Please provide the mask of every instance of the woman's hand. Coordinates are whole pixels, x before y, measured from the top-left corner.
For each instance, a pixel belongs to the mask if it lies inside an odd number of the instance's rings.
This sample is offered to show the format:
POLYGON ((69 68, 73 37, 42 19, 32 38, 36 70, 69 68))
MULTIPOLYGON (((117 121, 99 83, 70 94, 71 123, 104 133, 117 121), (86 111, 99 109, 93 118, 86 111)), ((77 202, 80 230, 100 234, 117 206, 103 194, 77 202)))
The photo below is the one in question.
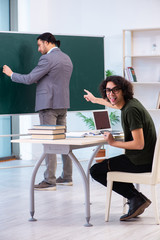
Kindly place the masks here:
POLYGON ((106 131, 106 132, 103 133, 104 138, 107 142, 108 144, 112 146, 112 145, 115 141, 115 140, 112 135, 111 133, 106 131))
POLYGON ((95 97, 92 93, 85 89, 84 90, 87 94, 84 95, 84 98, 87 99, 85 100, 89 102, 90 100, 90 102, 102 105, 113 108, 117 108, 116 109, 118 108, 116 106, 112 106, 112 104, 105 99, 101 98, 99 98, 95 97))
POLYGON ((83 90, 88 94, 84 95, 84 98, 87 99, 85 100, 89 102, 90 100, 92 103, 96 103, 96 98, 92 93, 85 89, 83 90))

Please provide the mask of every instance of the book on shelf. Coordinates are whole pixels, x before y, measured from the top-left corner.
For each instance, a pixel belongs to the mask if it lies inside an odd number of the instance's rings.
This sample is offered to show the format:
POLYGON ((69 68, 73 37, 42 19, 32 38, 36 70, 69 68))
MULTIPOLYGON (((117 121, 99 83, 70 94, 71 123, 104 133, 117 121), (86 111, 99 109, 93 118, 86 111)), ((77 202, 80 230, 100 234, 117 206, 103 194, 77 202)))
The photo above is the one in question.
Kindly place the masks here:
POLYGON ((125 69, 124 72, 124 76, 126 80, 130 81, 128 76, 127 69, 125 69))
POLYGON ((137 82, 137 79, 134 68, 132 67, 127 67, 125 70, 125 78, 130 81, 133 82, 137 82))
POLYGON ((46 140, 44 139, 48 140, 61 139, 65 139, 66 137, 66 135, 64 134, 32 134, 32 139, 41 139, 46 140))
POLYGON ((28 133, 31 134, 42 134, 40 135, 45 134, 62 134, 63 133, 64 134, 65 133, 65 129, 38 129, 40 128, 34 129, 35 128, 31 129, 28 129, 28 133))
POLYGON ((34 125, 33 128, 36 129, 64 129, 67 128, 63 125, 34 125))

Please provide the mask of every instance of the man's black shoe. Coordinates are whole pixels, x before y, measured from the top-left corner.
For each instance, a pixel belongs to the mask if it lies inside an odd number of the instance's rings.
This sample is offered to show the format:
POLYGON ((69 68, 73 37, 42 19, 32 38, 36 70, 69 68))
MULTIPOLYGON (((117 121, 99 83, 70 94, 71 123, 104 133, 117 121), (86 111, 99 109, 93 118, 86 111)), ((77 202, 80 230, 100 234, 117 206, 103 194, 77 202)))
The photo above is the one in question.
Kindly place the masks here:
POLYGON ((151 203, 152 202, 141 193, 137 195, 136 195, 132 198, 129 200, 128 205, 129 203, 129 208, 128 213, 122 216, 121 215, 120 221, 123 221, 128 220, 132 218, 136 217, 144 212, 145 208, 147 208, 151 203))

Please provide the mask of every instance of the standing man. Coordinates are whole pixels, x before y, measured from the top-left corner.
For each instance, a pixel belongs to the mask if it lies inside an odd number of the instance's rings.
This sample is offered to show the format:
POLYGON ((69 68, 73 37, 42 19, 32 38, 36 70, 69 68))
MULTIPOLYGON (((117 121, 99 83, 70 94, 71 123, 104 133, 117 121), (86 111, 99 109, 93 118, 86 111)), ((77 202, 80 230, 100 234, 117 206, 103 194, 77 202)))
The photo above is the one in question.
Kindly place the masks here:
MULTIPOLYGON (((69 85, 73 67, 71 60, 68 55, 64 53, 59 49, 60 45, 60 41, 57 41, 54 36, 50 33, 47 32, 40 35, 37 39, 38 51, 42 54, 36 67, 28 74, 21 74, 15 73, 6 65, 3 66, 3 72, 10 77, 13 82, 21 83, 26 84, 30 84, 37 83, 36 92, 36 98, 35 111, 39 111, 40 124, 49 125, 66 125, 66 120, 67 110, 70 106, 69 93, 69 85)), ((55 154, 48 154, 45 160, 46 162, 46 170, 44 173, 44 180, 34 187, 38 190, 56 190, 56 183, 59 184, 72 185, 72 163, 70 158, 66 155, 62 155, 63 167, 63 171, 60 177, 57 180, 55 176, 56 171, 57 163, 55 154)))
MULTIPOLYGON (((86 100, 91 102, 105 105, 109 107, 116 108, 121 110, 121 121, 124 133, 124 141, 117 141, 113 138, 112 134, 106 131, 103 136, 110 146, 116 147, 120 148, 125 149, 125 154, 114 157, 107 159, 100 163, 93 165, 90 170, 91 176, 97 181, 105 186, 107 186, 106 176, 109 171, 117 171, 137 173, 150 172, 152 168, 152 164, 154 151, 156 140, 156 133, 154 124, 151 117, 148 112, 144 107, 137 99, 133 98, 133 88, 131 83, 122 77, 118 76, 110 76, 103 81, 100 86, 100 91, 103 98, 97 98, 92 95, 89 91, 85 90, 86 94, 84 96, 86 100)), ((136 190, 133 184, 129 183, 115 182, 113 184, 113 190, 124 197, 128 199, 129 208, 128 213, 120 217, 120 220, 123 221, 133 218, 143 213, 145 209, 152 203, 146 196, 136 190)))

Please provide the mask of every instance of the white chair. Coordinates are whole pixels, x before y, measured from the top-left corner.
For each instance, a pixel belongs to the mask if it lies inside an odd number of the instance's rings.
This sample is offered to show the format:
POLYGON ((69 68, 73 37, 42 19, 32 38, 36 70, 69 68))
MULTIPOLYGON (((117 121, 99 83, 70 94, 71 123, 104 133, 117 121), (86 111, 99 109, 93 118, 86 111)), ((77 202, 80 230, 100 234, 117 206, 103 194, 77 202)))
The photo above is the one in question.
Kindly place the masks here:
POLYGON ((108 172, 107 175, 107 197, 106 204, 105 221, 109 221, 110 204, 111 200, 112 189, 113 183, 114 181, 119 182, 126 182, 140 184, 147 184, 151 186, 151 190, 152 202, 154 211, 155 221, 156 219, 156 224, 160 224, 159 215, 157 198, 156 187, 157 184, 160 183, 160 130, 159 132, 156 143, 153 160, 152 170, 151 172, 143 173, 132 173, 113 171, 115 172, 108 172))

